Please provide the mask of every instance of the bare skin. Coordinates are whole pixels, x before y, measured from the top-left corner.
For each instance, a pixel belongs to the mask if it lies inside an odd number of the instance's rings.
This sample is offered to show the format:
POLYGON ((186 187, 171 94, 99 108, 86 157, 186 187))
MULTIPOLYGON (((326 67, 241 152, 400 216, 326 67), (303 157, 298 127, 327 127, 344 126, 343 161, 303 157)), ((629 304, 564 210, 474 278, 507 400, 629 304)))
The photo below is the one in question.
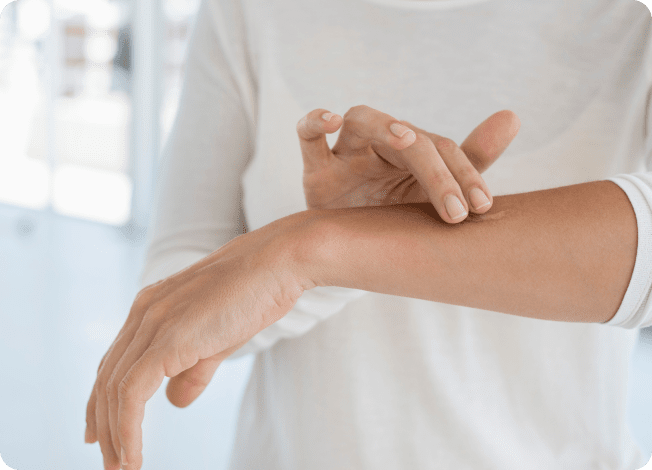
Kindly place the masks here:
POLYGON ((606 322, 614 316, 623 298, 633 271, 637 247, 637 227, 635 214, 626 194, 612 181, 600 181, 514 195, 496 197, 489 208, 458 219, 451 219, 443 202, 447 194, 467 195, 473 187, 485 188, 480 175, 504 150, 514 138, 521 124, 510 110, 494 114, 475 129, 460 147, 450 140, 424 131, 406 122, 400 121, 416 132, 417 140, 397 151, 390 149, 392 117, 362 105, 345 113, 340 137, 329 152, 324 136, 336 128, 319 117, 327 110, 317 109, 305 116, 297 127, 304 159, 304 192, 313 197, 312 206, 335 208, 327 191, 316 191, 326 184, 341 202, 345 191, 357 192, 370 187, 363 180, 375 181, 379 179, 373 172, 361 173, 357 168, 374 167, 380 155, 390 162, 385 181, 391 192, 392 175, 405 166, 421 186, 419 204, 396 196, 390 205, 319 211, 312 234, 305 236, 304 274, 313 284, 339 286, 478 308, 522 316, 557 321, 606 322), (312 177, 318 167, 319 178, 312 177), (436 165, 442 159, 446 165, 436 165))
POLYGON ((345 121, 338 143, 331 153, 322 131, 308 117, 297 124, 297 132, 306 136, 301 141, 305 164, 304 185, 312 210, 286 217, 255 231, 239 236, 199 262, 172 276, 141 291, 135 300, 125 324, 100 364, 96 381, 87 406, 87 443, 99 441, 106 470, 121 468, 121 448, 125 448, 125 469, 139 469, 142 465, 142 445, 141 426, 146 401, 153 395, 165 376, 171 377, 166 390, 170 402, 179 407, 188 406, 203 392, 221 362, 257 333, 287 313, 305 290, 317 286, 312 280, 292 273, 301 271, 297 257, 321 212, 316 208, 347 207, 356 197, 363 204, 432 200, 452 224, 442 199, 448 194, 457 194, 468 212, 467 195, 472 186, 481 188, 490 199, 477 213, 484 213, 491 205, 491 195, 479 173, 491 165, 517 134, 520 123, 511 111, 497 112, 472 132, 463 145, 468 156, 449 140, 435 134, 428 134, 427 151, 409 159, 404 158, 401 151, 417 141, 416 149, 423 147, 421 130, 404 121, 400 121, 412 131, 401 139, 384 133, 384 128, 400 122, 388 115, 364 106, 358 106, 326 125, 332 133, 345 121), (386 199, 375 200, 384 190, 386 199), (401 186, 407 187, 409 191, 395 190, 401 186))
POLYGON ((495 197, 492 210, 482 215, 471 214, 464 222, 453 225, 442 220, 429 203, 405 204, 320 211, 312 232, 305 237, 306 245, 301 258, 306 270, 303 275, 319 286, 339 286, 476 308, 537 319, 570 322, 605 323, 615 315, 623 299, 633 272, 637 248, 637 227, 635 214, 627 196, 614 182, 597 181, 541 191, 495 197))
MULTIPOLYGON (((146 403, 166 377, 171 377, 166 395, 175 406, 187 406, 202 393, 220 363, 262 329, 286 315, 305 290, 327 284, 484 309, 545 320, 601 323, 612 318, 623 299, 633 270, 637 246, 637 227, 634 211, 625 193, 611 181, 599 181, 546 190, 491 198, 491 210, 452 219, 442 198, 451 193, 458 196, 468 212, 467 189, 482 186, 479 172, 457 171, 455 165, 483 161, 446 138, 444 156, 430 135, 412 126, 415 142, 403 147, 387 139, 394 152, 393 166, 410 163, 427 201, 363 207, 318 208, 353 200, 345 192, 335 195, 304 185, 313 209, 287 216, 261 228, 239 236, 192 266, 140 292, 121 331, 100 364, 98 376, 87 406, 87 442, 99 441, 106 470, 120 469, 120 447, 125 448, 126 470, 142 468, 142 423, 146 403), (456 160, 445 160, 445 155, 456 155, 456 160)), ((483 149, 489 162, 498 156, 515 135, 513 126, 491 126, 470 135, 470 148, 483 149)), ((338 188, 341 168, 331 171, 327 166, 337 164, 329 147, 316 145, 323 136, 312 136, 303 159, 328 176, 331 187, 338 188)), ((363 135, 378 135, 381 143, 388 119, 379 128, 359 129, 362 141, 349 147, 362 150, 373 143, 363 135)), ((335 130, 317 121, 305 124, 313 133, 322 134, 335 130)), ((364 192, 364 177, 361 183, 349 188, 372 201, 377 195, 364 192)))

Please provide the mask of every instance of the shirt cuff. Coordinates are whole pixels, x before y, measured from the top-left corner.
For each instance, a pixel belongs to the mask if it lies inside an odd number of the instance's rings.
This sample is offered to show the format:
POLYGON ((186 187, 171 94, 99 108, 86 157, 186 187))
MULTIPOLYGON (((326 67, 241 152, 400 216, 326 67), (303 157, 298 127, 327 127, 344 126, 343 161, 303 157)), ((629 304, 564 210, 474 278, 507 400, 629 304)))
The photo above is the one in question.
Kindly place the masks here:
POLYGON ((622 302, 614 318, 602 324, 616 326, 628 329, 642 328, 652 326, 652 305, 650 301, 650 292, 652 285, 652 173, 636 173, 632 174, 621 174, 606 179, 618 185, 627 195, 634 210, 636 217, 638 238, 635 265, 628 287, 622 302))

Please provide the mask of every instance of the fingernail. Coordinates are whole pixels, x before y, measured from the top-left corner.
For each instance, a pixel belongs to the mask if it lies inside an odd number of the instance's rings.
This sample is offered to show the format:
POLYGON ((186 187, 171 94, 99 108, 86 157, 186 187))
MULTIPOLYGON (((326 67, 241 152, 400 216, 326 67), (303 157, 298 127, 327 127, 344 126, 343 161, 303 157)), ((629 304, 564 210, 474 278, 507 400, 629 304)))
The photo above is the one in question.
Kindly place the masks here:
POLYGON ((125 448, 121 448, 121 464, 124 466, 128 465, 128 463, 126 457, 126 453, 124 449, 125 448))
POLYGON ((454 220, 462 217, 467 215, 466 211, 464 207, 460 201, 455 195, 449 194, 445 199, 445 206, 450 218, 454 220))
POLYGON ((334 113, 332 113, 328 112, 321 115, 322 119, 326 121, 330 121, 331 119, 334 115, 334 113))
POLYGON ((471 202, 475 209, 480 209, 490 204, 490 202, 488 198, 482 190, 476 187, 470 191, 469 195, 471 202))
POLYGON ((412 130, 403 125, 397 123, 393 123, 390 127, 390 131, 396 136, 400 138, 402 138, 406 133, 411 131, 412 130))

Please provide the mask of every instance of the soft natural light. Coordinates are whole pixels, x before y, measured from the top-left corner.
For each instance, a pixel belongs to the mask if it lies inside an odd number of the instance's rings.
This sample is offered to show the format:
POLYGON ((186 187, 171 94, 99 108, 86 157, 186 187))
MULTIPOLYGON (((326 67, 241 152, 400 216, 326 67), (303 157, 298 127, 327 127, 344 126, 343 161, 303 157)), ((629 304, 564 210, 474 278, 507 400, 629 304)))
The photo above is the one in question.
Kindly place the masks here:
POLYGON ((199 5, 199 0, 169 0, 164 3, 164 11, 166 15, 170 20, 177 21, 187 18, 197 10, 199 5))
POLYGON ((113 59, 117 51, 117 45, 114 39, 108 34, 104 34, 102 35, 97 35, 89 37, 86 43, 86 55, 91 61, 99 63, 105 63, 113 59))
POLYGON ((50 177, 46 162, 28 158, 12 158, 14 159, 0 160, 0 202, 33 209, 42 209, 47 207, 48 201, 50 182, 50 177))
POLYGON ((84 14, 89 26, 95 29, 111 29, 117 26, 121 18, 120 6, 115 3, 104 0, 54 0, 55 8, 68 11, 84 14))
POLYGON ((122 173, 73 165, 60 165, 55 171, 53 177, 53 207, 56 212, 66 215, 119 226, 125 224, 129 219, 132 188, 132 183, 128 177, 122 173))
POLYGON ((21 0, 18 4, 18 28, 22 36, 27 39, 34 40, 43 36, 48 32, 50 24, 50 8, 48 4, 45 0, 21 0))

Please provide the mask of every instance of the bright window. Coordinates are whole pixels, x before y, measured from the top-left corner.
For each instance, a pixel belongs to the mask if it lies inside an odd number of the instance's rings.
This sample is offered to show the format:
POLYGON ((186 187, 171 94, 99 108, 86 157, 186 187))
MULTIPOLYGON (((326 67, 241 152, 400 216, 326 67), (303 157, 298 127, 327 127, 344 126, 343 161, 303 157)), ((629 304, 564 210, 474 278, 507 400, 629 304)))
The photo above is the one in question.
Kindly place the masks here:
POLYGON ((36 209, 50 209, 61 214, 119 226, 126 224, 134 217, 134 210, 141 210, 140 225, 146 224, 153 186, 152 177, 159 150, 170 129, 177 107, 187 41, 198 4, 198 0, 143 0, 138 2, 125 0, 21 0, 7 5, 0 18, 0 182, 0 203, 36 209))

